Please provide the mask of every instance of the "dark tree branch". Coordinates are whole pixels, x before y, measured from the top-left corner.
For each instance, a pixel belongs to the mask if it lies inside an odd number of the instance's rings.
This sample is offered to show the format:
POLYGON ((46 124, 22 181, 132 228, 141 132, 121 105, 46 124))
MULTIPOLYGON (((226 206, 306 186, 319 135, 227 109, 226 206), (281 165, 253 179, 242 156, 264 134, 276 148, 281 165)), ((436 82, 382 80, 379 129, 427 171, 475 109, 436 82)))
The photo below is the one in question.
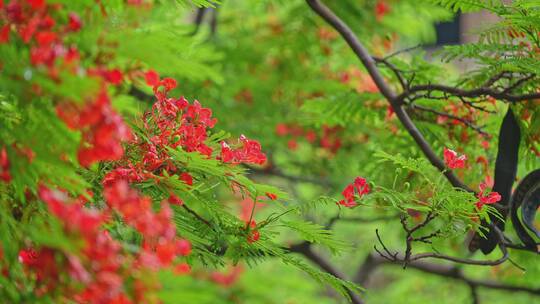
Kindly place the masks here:
POLYGON ((393 108, 396 115, 406 129, 412 137, 433 166, 443 173, 452 185, 470 192, 475 192, 467 186, 450 170, 446 170, 445 164, 434 151, 418 129, 402 106, 402 99, 400 99, 386 82, 376 66, 376 63, 367 50, 348 26, 327 7, 318 0, 306 0, 307 4, 320 16, 335 29, 341 34, 353 51, 360 60, 368 72, 381 93, 388 101, 393 108))
POLYGON ((478 289, 476 285, 472 284, 469 283, 469 285, 471 293, 472 300, 473 304, 480 304, 479 294, 478 293, 478 289))
POLYGON ((432 92, 436 91, 449 94, 453 96, 467 98, 476 98, 490 96, 496 99, 503 100, 510 102, 516 102, 535 99, 540 99, 540 93, 531 93, 520 95, 514 95, 508 92, 503 91, 499 91, 489 87, 483 87, 467 90, 449 86, 437 84, 428 84, 426 85, 419 85, 411 87, 399 95, 396 99, 398 104, 402 104, 408 97, 417 92, 432 92))
POLYGON ((191 35, 196 35, 198 32, 200 28, 203 21, 205 15, 208 9, 203 7, 202 8, 198 8, 193 22, 195 26, 195 28, 191 35))
POLYGON ((400 54, 412 51, 418 49, 422 47, 422 45, 415 45, 417 46, 410 47, 396 51, 395 52, 388 55, 381 59, 386 60, 387 60, 400 54))
POLYGON ((209 227, 213 230, 214 229, 212 225, 209 221, 205 219, 197 213, 190 208, 185 204, 182 205, 182 206, 185 210, 196 218, 201 222, 208 226, 209 227))
MULTIPOLYGON (((510 285, 498 282, 487 280, 480 280, 468 277, 462 270, 462 269, 455 266, 447 265, 436 263, 432 263, 421 261, 414 261, 409 264, 407 268, 414 269, 427 273, 444 277, 463 282, 469 285, 473 285, 478 288, 483 288, 515 292, 525 292, 536 296, 540 296, 540 288, 532 288, 520 286, 510 285)), ((400 261, 390 261, 371 252, 366 258, 355 276, 353 281, 364 286, 371 273, 375 271, 380 265, 392 265, 401 266, 400 261)))
POLYGON ((404 269, 410 263, 419 260, 428 258, 445 260, 457 263, 469 265, 488 266, 493 266, 501 264, 509 259, 509 254, 504 242, 504 236, 500 230, 494 225, 490 225, 496 234, 498 244, 502 254, 502 256, 495 260, 479 260, 450 256, 434 252, 423 253, 412 255, 412 242, 419 241, 425 242, 430 237, 434 237, 436 233, 427 236, 416 238, 412 236, 414 232, 424 227, 435 217, 432 213, 428 213, 428 215, 423 222, 411 228, 407 228, 406 220, 402 216, 401 223, 407 233, 406 238, 406 249, 405 254, 402 258, 398 252, 394 253, 391 253, 382 240, 377 229, 376 232, 377 238, 384 250, 386 254, 381 253, 376 247, 374 247, 381 257, 393 262, 402 262, 404 269))
POLYGON ((398 69, 395 65, 391 63, 387 60, 382 58, 373 57, 374 60, 378 63, 382 63, 392 71, 398 80, 401 85, 401 86, 404 91, 408 89, 409 85, 402 75, 402 71, 398 69))
MULTIPOLYGON (((449 266, 441 264, 415 261, 408 264, 409 268, 415 269, 426 273, 436 275, 463 282, 470 286, 473 286, 477 289, 481 287, 482 288, 515 292, 525 292, 533 295, 540 296, 540 289, 527 287, 510 285, 487 280, 479 280, 471 278, 465 275, 461 269, 454 266, 449 266)), ((354 278, 354 282, 359 284, 366 285, 367 280, 378 267, 385 264, 396 265, 402 265, 397 261, 393 261, 371 254, 367 256, 367 257, 354 278)))

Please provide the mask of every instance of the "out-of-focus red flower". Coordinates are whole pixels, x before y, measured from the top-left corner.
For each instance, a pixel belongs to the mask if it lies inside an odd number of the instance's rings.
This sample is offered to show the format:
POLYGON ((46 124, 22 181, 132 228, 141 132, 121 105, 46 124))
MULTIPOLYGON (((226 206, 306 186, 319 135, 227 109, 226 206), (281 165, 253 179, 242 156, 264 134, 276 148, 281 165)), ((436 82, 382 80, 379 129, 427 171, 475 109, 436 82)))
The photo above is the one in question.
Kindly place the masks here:
POLYGON ((190 273, 191 272, 191 268, 189 264, 185 263, 179 263, 174 269, 174 273, 178 275, 185 275, 190 273))
POLYGON ((292 139, 290 139, 287 143, 288 148, 291 150, 296 150, 298 148, 298 144, 296 140, 292 139))
POLYGON ((232 285, 236 282, 240 275, 243 271, 243 268, 240 266, 233 266, 229 271, 225 272, 219 272, 217 271, 212 273, 210 276, 211 281, 224 287, 228 287, 232 285))
POLYGON ((8 23, 0 28, 0 44, 7 43, 9 40, 10 29, 10 25, 8 23))
POLYGON ((68 16, 69 21, 68 26, 69 30, 75 32, 79 31, 82 27, 82 22, 78 14, 74 13, 75 12, 70 12, 68 16))
POLYGON ((390 7, 385 1, 381 0, 378 0, 375 6, 375 13, 377 20, 379 20, 380 21, 389 11, 390 13, 390 7))
POLYGON ((283 136, 287 135, 289 131, 287 125, 282 123, 278 124, 277 123, 275 131, 278 136, 283 136))
POLYGON ((0 180, 1 180, 7 183, 11 181, 12 178, 10 172, 10 164, 7 153, 6 147, 4 145, 0 151, 0 180))
POLYGON ((171 193, 168 199, 168 202, 173 205, 176 205, 181 206, 185 203, 179 197, 171 193))
POLYGON ((186 256, 190 255, 192 250, 192 246, 190 241, 186 239, 178 239, 176 242, 176 252, 177 254, 182 256, 186 256))
POLYGON ((271 200, 275 200, 277 199, 277 195, 273 193, 268 193, 268 192, 264 194, 271 200))
POLYGON ((145 74, 145 78, 146 84, 153 87, 159 84, 160 78, 159 74, 156 71, 152 70, 148 70, 145 74))
POLYGON ((104 74, 106 80, 110 83, 114 85, 118 85, 122 83, 123 79, 123 73, 118 69, 114 69, 112 70, 106 71, 104 74))

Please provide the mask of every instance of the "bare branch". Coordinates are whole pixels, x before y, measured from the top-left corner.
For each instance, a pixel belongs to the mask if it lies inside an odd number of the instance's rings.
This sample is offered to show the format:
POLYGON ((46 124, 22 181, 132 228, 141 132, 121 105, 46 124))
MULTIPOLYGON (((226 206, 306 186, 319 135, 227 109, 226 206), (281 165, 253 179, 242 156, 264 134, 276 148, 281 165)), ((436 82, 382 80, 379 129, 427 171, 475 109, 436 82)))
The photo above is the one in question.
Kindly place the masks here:
POLYGON ((520 95, 514 95, 504 91, 498 91, 489 87, 484 87, 468 90, 462 89, 455 87, 438 84, 428 84, 426 85, 419 85, 408 88, 410 89, 402 93, 396 98, 398 104, 402 104, 406 98, 417 92, 436 91, 450 94, 457 97, 476 98, 490 96, 496 99, 511 102, 516 102, 535 99, 540 99, 540 93, 531 93, 520 95))
MULTIPOLYGON (((469 285, 473 285, 479 288, 483 288, 515 292, 525 292, 536 296, 540 296, 540 288, 532 288, 521 286, 510 285, 494 281, 486 280, 480 280, 468 277, 462 270, 462 269, 455 266, 421 261, 414 261, 409 264, 407 268, 419 270, 423 272, 448 278, 463 282, 469 285)), ((372 272, 382 265, 392 265, 401 266, 400 261, 391 261, 377 256, 377 255, 373 253, 368 255, 364 262, 359 269, 354 279, 354 282, 364 285, 372 272)))

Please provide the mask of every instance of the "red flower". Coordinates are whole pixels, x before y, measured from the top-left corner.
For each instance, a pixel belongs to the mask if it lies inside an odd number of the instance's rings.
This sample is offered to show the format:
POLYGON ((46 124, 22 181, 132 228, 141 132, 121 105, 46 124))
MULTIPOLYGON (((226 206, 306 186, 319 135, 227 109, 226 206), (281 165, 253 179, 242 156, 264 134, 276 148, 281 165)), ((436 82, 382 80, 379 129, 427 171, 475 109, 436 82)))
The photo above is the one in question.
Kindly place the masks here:
POLYGON ((211 280, 216 283, 224 287, 228 287, 235 283, 243 270, 244 269, 240 266, 235 266, 225 273, 217 272, 213 272, 210 277, 211 280))
POLYGON ((177 265, 174 270, 174 273, 178 275, 185 275, 190 273, 191 271, 191 267, 186 263, 181 263, 177 265))
POLYGON ((194 185, 193 184, 193 178, 189 173, 185 172, 184 172, 180 174, 180 180, 181 180, 186 184, 190 186, 194 185))
POLYGON ((37 33, 35 39, 39 46, 48 46, 50 45, 58 39, 58 37, 56 33, 55 32, 43 31, 45 32, 41 32, 37 33))
POLYGON ((5 147, 1 147, 3 148, 0 151, 0 180, 1 180, 7 183, 11 181, 12 178, 9 170, 10 166, 10 163, 8 158, 7 151, 5 147))
POLYGON ((36 251, 30 248, 31 249, 20 250, 18 255, 18 259, 20 263, 27 265, 32 265, 35 261, 38 255, 36 251))
POLYGON ((160 78, 159 74, 156 71, 152 70, 148 70, 145 74, 145 80, 148 85, 153 87, 159 84, 160 78))
POLYGON ((30 5, 33 9, 37 10, 41 8, 45 7, 45 0, 27 0, 28 4, 30 4, 30 5))
POLYGON ((356 177, 354 181, 354 186, 359 196, 362 196, 368 193, 369 193, 370 189, 365 178, 360 177, 356 177))
POLYGON ((375 13, 377 20, 381 20, 390 10, 390 8, 388 4, 384 1, 381 1, 381 0, 377 2, 375 8, 375 13))
POLYGON ((122 83, 123 77, 123 76, 122 72, 118 69, 114 69, 109 71, 104 72, 104 76, 107 81, 114 85, 118 85, 122 83))
POLYGON ((287 143, 288 148, 291 150, 296 150, 298 148, 298 144, 296 140, 292 139, 290 139, 287 143))
POLYGON ((370 193, 370 188, 365 178, 360 177, 356 177, 353 183, 347 185, 342 192, 344 199, 337 202, 338 205, 342 205, 349 208, 357 205, 356 200, 356 195, 360 199, 366 194, 370 193))
POLYGON ((271 200, 275 200, 277 199, 277 195, 273 193, 267 193, 269 192, 265 193, 267 197, 271 200))
POLYGON ((10 26, 9 24, 5 24, 0 30, 0 44, 7 43, 9 40, 10 26))
POLYGON ((478 210, 482 209, 483 205, 488 204, 492 204, 496 203, 502 199, 501 195, 497 192, 491 192, 485 196, 484 192, 487 186, 487 184, 485 183, 481 183, 479 187, 480 191, 478 195, 478 199, 480 199, 476 202, 476 206, 478 210))
POLYGON ((240 137, 240 142, 242 143, 242 147, 234 150, 227 144, 224 142, 221 143, 221 148, 220 159, 225 163, 239 164, 242 163, 250 163, 262 165, 266 162, 266 155, 261 151, 261 147, 260 143, 254 140, 249 139, 242 134, 240 137))
POLYGON ((132 136, 130 129, 124 123, 121 117, 113 111, 110 105, 110 100, 106 91, 102 91, 97 97, 95 101, 87 105, 82 109, 72 104, 57 105, 57 114, 71 129, 80 129, 84 132, 81 141, 81 147, 78 152, 78 157, 79 163, 86 168, 95 162, 107 160, 119 160, 123 155, 124 150, 120 142, 130 140, 132 136))
POLYGON ((176 247, 174 243, 165 241, 160 243, 156 246, 156 254, 160 261, 162 265, 169 265, 173 260, 176 256, 176 247))
POLYGON ((80 18, 76 13, 72 12, 70 12, 69 15, 69 20, 68 27, 70 31, 76 32, 80 30, 82 26, 82 23, 80 18))
POLYGON ((158 92, 159 87, 163 86, 165 90, 165 92, 167 92, 177 87, 177 82, 175 79, 171 78, 164 78, 164 79, 156 83, 153 88, 155 93, 157 94, 158 92))
POLYGON ((168 202, 173 205, 175 205, 182 206, 184 203, 179 197, 171 193, 168 199, 168 202))
POLYGON ((450 149, 444 148, 444 160, 447 167, 451 169, 462 168, 464 168, 466 159, 467 159, 466 155, 462 155, 458 156, 457 152, 454 151, 450 149))
POLYGON ((248 235, 247 238, 248 243, 252 243, 257 242, 260 238, 260 234, 258 230, 250 230, 248 235))
POLYGON ((182 256, 186 256, 190 255, 192 250, 192 246, 190 241, 185 239, 180 239, 176 241, 176 252, 177 254, 182 256))
POLYGON ((248 243, 253 243, 259 240, 260 238, 260 234, 257 228, 257 225, 254 219, 250 221, 248 229, 249 227, 247 238, 248 243))
POLYGON ((277 135, 279 136, 283 136, 287 135, 289 131, 287 125, 282 123, 281 123, 277 125, 275 130, 277 135))

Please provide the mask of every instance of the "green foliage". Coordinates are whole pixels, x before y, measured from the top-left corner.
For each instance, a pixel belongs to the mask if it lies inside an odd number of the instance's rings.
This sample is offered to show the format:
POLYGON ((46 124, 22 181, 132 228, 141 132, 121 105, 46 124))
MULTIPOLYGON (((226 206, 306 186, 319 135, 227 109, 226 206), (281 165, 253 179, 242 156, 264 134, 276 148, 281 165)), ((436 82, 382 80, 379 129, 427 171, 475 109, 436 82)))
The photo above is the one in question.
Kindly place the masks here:
MULTIPOLYGON (((173 205, 173 221, 179 236, 190 241, 194 250, 184 261, 192 266, 192 275, 180 276, 168 269, 149 279, 163 285, 156 296, 165 303, 342 303, 341 299, 350 299, 349 291, 360 293, 370 303, 447 301, 454 303, 470 303, 468 286, 446 282, 411 269, 381 265, 367 291, 346 279, 355 277, 359 265, 377 244, 375 229, 379 230, 391 251, 403 251, 405 233, 397 215, 413 226, 431 213, 437 217, 419 231, 426 234, 435 233, 432 244, 415 244, 414 251, 431 251, 466 256, 464 243, 470 232, 485 233, 478 221, 502 216, 488 204, 480 210, 475 209, 476 195, 453 187, 428 161, 389 108, 383 96, 371 87, 370 79, 347 44, 301 0, 227 1, 194 0, 154 1, 151 9, 125 5, 124 1, 102 1, 104 14, 95 1, 54 1, 65 6, 60 16, 67 20, 67 11, 76 11, 85 20, 81 32, 66 37, 68 43, 79 46, 83 69, 77 73, 60 72, 58 81, 30 63, 29 50, 16 43, 0 44, 0 148, 6 147, 13 179, 10 184, 0 183, 0 242, 4 257, 0 270, 9 262, 10 280, 0 276, 0 299, 12 303, 55 303, 52 297, 35 298, 36 280, 28 280, 18 259, 19 250, 31 246, 46 246, 76 254, 82 245, 66 236, 59 222, 36 196, 39 183, 66 189, 73 197, 93 190, 88 206, 97 210, 105 208, 102 179, 115 166, 142 162, 139 147, 129 146, 124 159, 83 168, 77 163, 77 151, 81 145, 81 131, 70 130, 57 116, 55 107, 69 100, 83 106, 102 88, 96 78, 86 76, 87 69, 100 62, 104 68, 124 71, 123 84, 109 87, 113 108, 127 120, 138 138, 148 143, 140 117, 155 101, 132 92, 153 93, 141 73, 153 69, 162 76, 177 78, 180 85, 170 95, 200 101, 220 121, 204 143, 213 148, 211 157, 177 148, 167 148, 168 162, 193 176, 194 186, 188 186, 179 176, 160 169, 153 172, 154 178, 133 185, 138 191, 151 198, 155 211, 172 193, 182 199, 184 206, 173 205), (218 159, 221 141, 234 141, 241 133, 260 141, 270 161, 262 167, 226 165, 218 159), (337 206, 342 189, 358 175, 367 178, 373 190, 354 209, 337 206), (315 244, 309 249, 328 261, 347 277, 339 279, 286 248, 303 241, 315 244), (239 279, 226 288, 211 280, 213 270, 222 271, 233 265, 246 268, 239 279), (209 8, 197 34, 191 21, 198 8, 209 8), (341 144, 334 152, 323 145, 331 128, 341 144), (258 242, 247 242, 252 229, 244 217, 257 221, 258 242), (217 12, 217 32, 212 35, 208 29, 212 12, 217 12), (287 134, 277 134, 279 125, 287 125, 287 134), (23 155, 26 147, 36 154, 31 159, 23 155), (38 87, 46 93, 38 96, 32 92, 38 87), (323 285, 334 289, 337 293, 324 291, 323 285), (277 195, 277 200, 267 199, 267 194, 277 195)), ((449 20, 455 12, 465 13, 486 10, 501 17, 499 21, 481 32, 476 43, 446 46, 432 57, 419 49, 394 54, 386 59, 400 71, 410 86, 439 83, 464 89, 474 89, 502 71, 519 75, 540 74, 538 55, 540 22, 539 0, 518 0, 505 4, 496 0, 387 0, 390 10, 382 18, 376 15, 377 0, 356 1, 324 1, 350 26, 373 55, 382 58, 404 47, 434 42, 434 23, 449 20), (471 60, 475 64, 465 73, 459 73, 453 62, 471 60)), ((492 137, 481 137, 461 124, 437 124, 439 117, 407 108, 417 127, 441 158, 443 146, 455 149, 468 156, 467 168, 455 170, 456 175, 473 189, 492 173, 497 151, 497 133, 506 105, 499 101, 491 104, 479 99, 473 102, 497 113, 479 113, 440 93, 419 97, 413 102, 440 111, 471 115, 492 137), (489 141, 489 148, 481 145, 482 140, 489 141)), ((523 138, 518 177, 538 166, 540 111, 537 101, 512 103, 519 120, 523 138)), ((540 271, 531 254, 511 251, 511 259, 528 270, 524 273, 507 263, 495 268, 461 267, 465 273, 477 279, 532 286, 540 271)), ((144 239, 114 213, 115 222, 105 227, 126 251, 137 254, 144 239)), ((525 294, 508 295, 482 288, 481 296, 493 304, 514 301, 532 302, 534 298, 525 294)), ((377 66, 396 93, 404 91, 393 71, 382 63, 377 66)), ((516 88, 516 94, 537 92, 539 78, 533 78, 516 88)), ((503 79, 493 85, 498 88, 514 80, 503 79)), ((499 258, 498 253, 485 257, 477 253, 475 259, 499 258)), ((513 239, 513 232, 508 223, 506 233, 513 239)))

